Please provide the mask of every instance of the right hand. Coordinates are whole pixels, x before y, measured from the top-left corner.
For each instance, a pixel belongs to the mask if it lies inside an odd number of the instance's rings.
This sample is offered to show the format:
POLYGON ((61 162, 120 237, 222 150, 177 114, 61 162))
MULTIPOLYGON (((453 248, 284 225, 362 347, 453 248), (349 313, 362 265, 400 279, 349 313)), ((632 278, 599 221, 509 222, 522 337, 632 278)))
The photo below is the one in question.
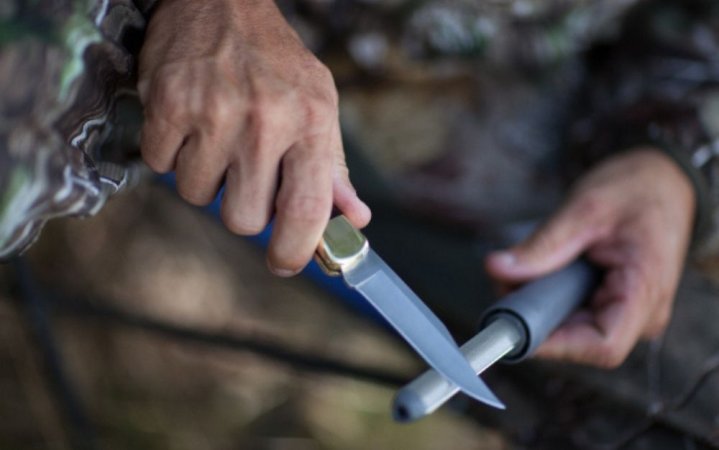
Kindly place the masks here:
POLYGON ((267 258, 270 269, 278 275, 289 276, 301 270, 311 258, 329 219, 333 204, 358 228, 364 227, 370 220, 370 210, 357 196, 350 182, 344 156, 338 119, 338 96, 331 73, 304 45, 284 19, 272 0, 162 0, 150 22, 140 58, 138 89, 145 113, 141 144, 144 161, 157 172, 176 171, 178 193, 191 204, 203 205, 212 201, 221 185, 226 185, 221 210, 222 220, 230 230, 240 235, 253 235, 262 231, 274 213, 275 221, 267 258))

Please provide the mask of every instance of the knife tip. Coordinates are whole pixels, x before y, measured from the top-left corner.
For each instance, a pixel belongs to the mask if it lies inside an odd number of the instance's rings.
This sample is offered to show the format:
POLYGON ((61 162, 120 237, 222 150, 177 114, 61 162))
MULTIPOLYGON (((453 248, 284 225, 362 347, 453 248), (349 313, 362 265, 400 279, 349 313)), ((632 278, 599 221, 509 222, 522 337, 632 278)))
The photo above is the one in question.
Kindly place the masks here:
POLYGON ((479 379, 481 389, 475 389, 469 390, 465 389, 461 389, 464 393, 477 400, 487 405, 501 410, 505 410, 506 406, 490 389, 486 384, 479 379))
POLYGON ((479 400, 488 405, 497 409, 504 410, 506 410, 506 405, 498 398, 492 393, 490 392, 491 397, 485 396, 484 398, 480 399, 479 400))

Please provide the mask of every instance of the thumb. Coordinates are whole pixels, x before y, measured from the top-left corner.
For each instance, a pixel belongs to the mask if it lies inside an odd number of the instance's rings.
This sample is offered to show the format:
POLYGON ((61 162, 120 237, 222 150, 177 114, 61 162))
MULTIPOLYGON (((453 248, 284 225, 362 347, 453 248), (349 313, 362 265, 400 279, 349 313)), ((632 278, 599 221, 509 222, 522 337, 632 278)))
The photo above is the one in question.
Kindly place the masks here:
POLYGON ((600 227, 594 214, 587 214, 587 208, 579 207, 575 201, 565 206, 546 223, 537 230, 525 241, 509 249, 495 252, 489 255, 486 261, 486 268, 489 274, 501 281, 512 283, 523 282, 539 277, 557 270, 574 260, 594 242, 601 237, 600 227))
POLYGON ((371 218, 371 212, 369 208, 358 196, 356 191, 349 178, 349 171, 346 164, 338 128, 336 140, 333 171, 333 197, 334 205, 350 222, 354 226, 358 228, 363 228, 368 224, 371 218))

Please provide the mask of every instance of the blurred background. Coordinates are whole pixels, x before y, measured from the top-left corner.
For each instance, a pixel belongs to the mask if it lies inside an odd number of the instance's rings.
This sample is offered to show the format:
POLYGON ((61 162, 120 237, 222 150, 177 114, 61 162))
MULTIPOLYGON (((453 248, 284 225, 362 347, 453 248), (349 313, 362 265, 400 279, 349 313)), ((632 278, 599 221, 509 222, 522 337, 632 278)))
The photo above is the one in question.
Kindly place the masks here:
POLYGON ((308 358, 324 358, 385 374, 408 378, 423 367, 406 347, 385 330, 301 277, 285 280, 274 278, 266 268, 261 248, 226 232, 215 220, 183 203, 165 186, 148 184, 109 203, 100 215, 88 220, 61 220, 51 223, 27 256, 27 268, 32 270, 34 288, 45 287, 47 299, 30 305, 8 291, 13 267, 2 266, 4 292, 0 307, 0 418, 0 449, 75 448, 74 433, 91 433, 100 449, 354 449, 441 448, 449 442, 457 449, 504 449, 500 435, 448 410, 412 426, 392 423, 389 406, 395 384, 346 375, 338 376, 288 365, 275 351, 272 358, 229 345, 218 345, 162 332, 147 324, 118 320, 76 305, 60 306, 63 298, 105 308, 115 308, 133 315, 209 335, 226 336, 274 345, 281 351, 298 353, 308 358), (46 319, 65 379, 60 387, 57 373, 48 372, 47 350, 37 332, 46 319))
MULTIPOLYGON (((491 411, 460 398, 420 423, 399 426, 391 420, 389 404, 396 387, 424 369, 418 358, 381 323, 302 276, 287 280, 273 277, 265 266, 263 249, 252 241, 231 235, 208 212, 188 206, 174 194, 171 184, 145 173, 137 187, 115 196, 92 218, 51 220, 22 260, 0 265, 0 449, 250 449, 255 450, 452 449, 698 449, 718 442, 715 393, 700 384, 716 372, 719 361, 695 359, 698 377, 685 401, 674 408, 657 402, 657 392, 682 390, 671 375, 691 369, 660 358, 661 343, 645 343, 613 379, 600 371, 535 362, 490 370, 487 381, 510 406, 509 413, 491 411)), ((279 1, 301 38, 332 70, 341 96, 341 119, 352 179, 375 215, 366 232, 375 248, 463 340, 474 334, 481 309, 496 296, 492 285, 481 275, 482 256, 558 207, 569 178, 562 162, 565 110, 583 72, 574 57, 587 43, 577 38, 577 30, 598 18, 612 22, 599 2, 457 2, 459 10, 437 1, 279 1), (488 45, 500 32, 506 26, 510 39, 488 45)), ((111 128, 89 138, 108 160, 136 155, 141 109, 133 92, 118 99, 111 128)), ((131 14, 128 1, 112 1, 103 32, 133 52, 141 45, 141 16, 131 14)), ((0 44, 41 33, 50 21, 12 20, 23 11, 22 1, 0 3, 0 44)), ((703 259, 704 278, 689 279, 703 293, 717 292, 719 258, 703 259)), ((74 53, 68 67, 115 58, 108 43, 98 41, 93 51, 74 53)), ((42 2, 58 21, 82 18, 55 14, 85 2, 42 2)), ((87 120, 72 107, 60 125, 87 120)), ((0 66, 0 80, 17 79, 14 66, 0 66)), ((20 45, 14 60, 28 75, 36 70, 20 64, 26 54, 20 45)), ((713 323, 685 323, 685 328, 713 327, 713 323)), ((80 32, 70 44, 88 41, 80 32)), ((35 88, 45 81, 28 77, 35 88)))

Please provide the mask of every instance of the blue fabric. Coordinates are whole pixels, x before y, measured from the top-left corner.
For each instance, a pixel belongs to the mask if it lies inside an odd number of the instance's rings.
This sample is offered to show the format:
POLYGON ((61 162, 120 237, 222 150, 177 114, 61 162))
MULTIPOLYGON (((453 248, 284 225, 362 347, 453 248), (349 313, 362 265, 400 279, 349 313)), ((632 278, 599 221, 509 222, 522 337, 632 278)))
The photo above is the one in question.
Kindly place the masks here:
MULTIPOLYGON (((347 304, 354 309, 376 321, 383 323, 385 326, 389 326, 380 315, 360 294, 346 286, 340 277, 331 277, 326 275, 314 260, 302 271, 301 275, 310 279, 331 294, 347 304)), ((271 234, 272 226, 272 221, 260 234, 245 238, 250 241, 265 248, 268 246, 271 234)), ((201 209, 220 220, 220 209, 222 196, 224 191, 224 186, 210 205, 201 209)), ((175 177, 174 173, 158 176, 162 183, 176 190, 175 177)))

